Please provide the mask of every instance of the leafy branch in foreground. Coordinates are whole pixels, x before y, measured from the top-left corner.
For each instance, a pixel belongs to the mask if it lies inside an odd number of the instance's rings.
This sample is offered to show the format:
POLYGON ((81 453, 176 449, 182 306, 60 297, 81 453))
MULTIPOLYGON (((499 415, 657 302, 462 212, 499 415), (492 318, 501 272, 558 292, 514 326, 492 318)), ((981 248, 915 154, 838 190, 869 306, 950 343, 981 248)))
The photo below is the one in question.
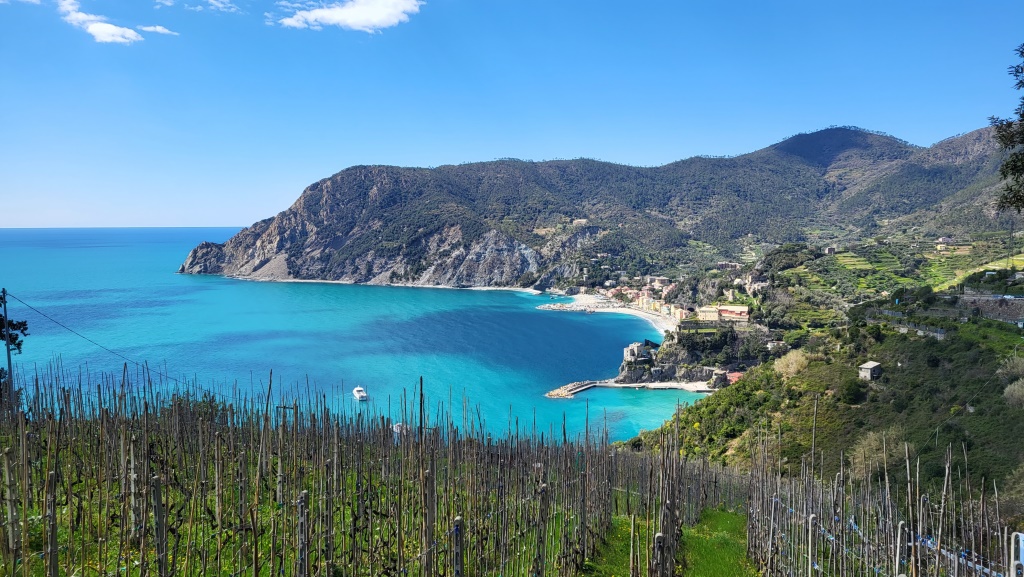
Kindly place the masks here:
MULTIPOLYGON (((1017 116, 1016 120, 991 117, 990 122, 995 129, 995 137, 1003 149, 1011 152, 1000 167, 1000 174, 1007 181, 1001 194, 997 200, 997 209, 1002 210, 1010 208, 1015 209, 1019 214, 1024 208, 1024 97, 1023 95, 1015 112, 1017 116)), ((1009 72, 1016 80, 1015 86, 1016 90, 1024 90, 1024 44, 1021 44, 1015 51, 1022 61, 1009 67, 1009 72)))

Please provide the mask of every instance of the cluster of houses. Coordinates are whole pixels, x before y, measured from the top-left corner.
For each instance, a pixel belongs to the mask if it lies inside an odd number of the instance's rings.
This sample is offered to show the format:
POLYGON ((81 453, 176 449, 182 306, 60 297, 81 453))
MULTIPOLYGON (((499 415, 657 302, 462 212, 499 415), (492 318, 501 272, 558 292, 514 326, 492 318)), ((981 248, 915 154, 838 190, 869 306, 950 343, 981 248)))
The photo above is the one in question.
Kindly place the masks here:
POLYGON ((749 321, 749 307, 745 305, 713 305, 701 307, 696 310, 675 304, 666 302, 657 295, 669 294, 677 285, 668 277, 650 276, 646 278, 647 283, 643 288, 617 287, 599 289, 598 293, 610 298, 617 298, 640 310, 664 315, 677 321, 692 320, 703 322, 730 322, 745 323, 749 321))

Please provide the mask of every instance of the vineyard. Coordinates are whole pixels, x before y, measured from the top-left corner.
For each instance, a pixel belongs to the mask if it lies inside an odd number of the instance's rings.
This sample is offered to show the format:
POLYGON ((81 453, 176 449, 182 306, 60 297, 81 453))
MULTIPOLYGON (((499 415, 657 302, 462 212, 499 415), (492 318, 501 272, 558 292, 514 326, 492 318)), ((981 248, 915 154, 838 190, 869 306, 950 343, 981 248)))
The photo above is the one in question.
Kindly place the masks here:
POLYGON ((577 575, 602 541, 616 515, 655 530, 630 533, 630 562, 636 575, 671 575, 676 572, 677 546, 682 525, 695 522, 704 508, 721 504, 737 507, 747 496, 746 476, 679 457, 678 447, 667 436, 660 454, 612 449, 604 432, 589 432, 570 439, 564 430, 539 431, 513 419, 502 435, 488 433, 468 410, 459 418, 421 397, 401 400, 401 422, 381 415, 331 412, 325 399, 286 403, 272 400, 272 384, 264 396, 232 402, 176 384, 172 392, 145 372, 126 373, 95 385, 59 373, 37 378, 27 387, 25 409, 3 423, 3 523, 1 575, 227 575, 346 576, 577 575))
POLYGON ((1004 577, 1024 575, 1024 538, 1004 525, 995 484, 988 487, 971 478, 964 467, 954 466, 954 448, 948 447, 945 459, 945 477, 941 488, 927 486, 920 481, 920 462, 912 458, 909 447, 902 445, 903 457, 890 462, 885 455, 895 452, 884 448, 879 455, 856 455, 855 460, 870 472, 867 476, 842 468, 833 479, 816 480, 814 453, 799 462, 799 474, 794 474, 778 457, 778 443, 765 432, 753 467, 748 515, 748 553, 766 577, 809 577, 822 575, 840 577, 938 577, 971 576, 1004 577))
POLYGON ((1020 537, 1004 526, 995 492, 978 485, 947 456, 946 481, 940 493, 930 493, 915 480, 910 452, 901 463, 876 463, 875 474, 862 478, 841 470, 834 479, 816 479, 813 450, 796 472, 777 458, 782 440, 762 433, 749 471, 743 472, 680 457, 679 430, 663 429, 657 451, 638 452, 612 445, 599 426, 571 438, 564 429, 541 431, 512 417, 502 434, 489 432, 467 407, 459 417, 418 394, 401 402, 401 421, 380 414, 331 411, 325 398, 287 403, 273 400, 272 383, 265 394, 230 401, 185 385, 153 381, 145 370, 92 384, 62 373, 38 376, 24 390, 24 409, 3 419, 2 521, 0 576, 126 575, 311 576, 585 576, 609 537, 628 540, 629 577, 685 575, 679 543, 684 530, 714 507, 744 510, 748 519, 748 555, 764 576, 1020 576, 1020 537), (905 469, 905 485, 889 481, 892 468, 905 469))

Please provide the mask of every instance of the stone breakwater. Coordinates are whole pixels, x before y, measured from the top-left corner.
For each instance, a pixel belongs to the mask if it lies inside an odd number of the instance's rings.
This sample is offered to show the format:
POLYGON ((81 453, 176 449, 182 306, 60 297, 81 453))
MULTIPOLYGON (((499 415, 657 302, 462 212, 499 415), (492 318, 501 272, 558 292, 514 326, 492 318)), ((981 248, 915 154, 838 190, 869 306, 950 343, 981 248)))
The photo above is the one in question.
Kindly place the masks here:
POLYGON ((573 398, 575 394, 591 388, 599 384, 595 381, 580 381, 567 384, 545 394, 545 397, 555 399, 566 399, 573 398))
POLYGON ((705 382, 677 382, 639 383, 618 383, 613 380, 588 380, 573 382, 546 393, 545 397, 553 399, 571 399, 577 393, 596 387, 645 389, 658 390, 672 389, 677 390, 684 390, 696 393, 710 394, 715 391, 705 382))

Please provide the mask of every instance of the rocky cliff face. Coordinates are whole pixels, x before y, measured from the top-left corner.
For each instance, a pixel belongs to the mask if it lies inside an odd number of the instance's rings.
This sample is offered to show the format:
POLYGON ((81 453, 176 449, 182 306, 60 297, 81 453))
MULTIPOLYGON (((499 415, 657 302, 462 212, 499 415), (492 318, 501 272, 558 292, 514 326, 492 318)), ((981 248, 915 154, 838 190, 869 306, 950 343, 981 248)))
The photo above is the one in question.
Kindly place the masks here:
MULTIPOLYGON (((416 261, 405 254, 387 254, 372 250, 363 256, 341 263, 331 263, 330 246, 336 239, 313 238, 294 245, 281 233, 281 226, 270 226, 261 234, 232 238, 225 244, 203 243, 192 250, 177 272, 187 274, 216 274, 258 280, 313 279, 372 284, 400 284, 457 287, 494 287, 517 286, 537 280, 547 262, 537 251, 497 231, 491 230, 467 245, 461 243, 461 232, 457 226, 424 239, 428 249, 416 261), (255 242, 248 242, 252 236, 255 242)), ((556 266, 544 271, 549 276, 561 276, 562 268, 556 266)))
POLYGON ((243 230, 223 244, 204 242, 191 251, 177 272, 185 274, 216 274, 258 280, 326 280, 356 283, 464 287, 495 287, 528 286, 540 280, 548 282, 576 272, 575 267, 558 261, 587 242, 588 234, 577 232, 555 238, 535 249, 473 218, 464 218, 456 206, 443 206, 436 197, 421 198, 420 183, 402 182, 402 175, 381 167, 357 167, 308 187, 292 207, 273 218, 261 221, 243 230))

